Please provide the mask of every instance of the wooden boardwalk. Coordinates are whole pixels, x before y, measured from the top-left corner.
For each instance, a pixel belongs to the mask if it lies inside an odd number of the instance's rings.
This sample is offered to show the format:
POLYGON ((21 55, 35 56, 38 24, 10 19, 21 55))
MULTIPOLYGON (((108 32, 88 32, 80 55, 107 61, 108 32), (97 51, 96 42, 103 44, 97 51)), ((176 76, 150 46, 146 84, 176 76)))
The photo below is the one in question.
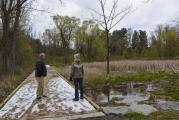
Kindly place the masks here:
POLYGON ((104 116, 104 114, 100 111, 100 107, 97 105, 87 97, 85 95, 85 99, 77 102, 72 101, 72 98, 74 98, 74 89, 72 85, 67 81, 58 73, 56 71, 54 68, 48 66, 48 75, 46 78, 47 85, 46 87, 46 91, 48 98, 45 98, 41 101, 35 101, 36 97, 37 83, 34 76, 34 72, 15 90, 14 91, 3 103, 1 106, 0 113, 0 120, 11 120, 15 119, 22 120, 58 120, 66 120, 82 118, 95 117, 104 116))

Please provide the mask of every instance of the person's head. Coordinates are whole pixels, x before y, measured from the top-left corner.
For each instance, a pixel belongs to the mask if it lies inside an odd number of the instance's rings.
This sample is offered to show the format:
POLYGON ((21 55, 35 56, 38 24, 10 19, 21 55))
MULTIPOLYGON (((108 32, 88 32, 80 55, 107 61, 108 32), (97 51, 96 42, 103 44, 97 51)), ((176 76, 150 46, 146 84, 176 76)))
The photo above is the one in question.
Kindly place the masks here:
POLYGON ((39 59, 43 61, 44 59, 45 61, 45 55, 46 57, 45 53, 40 53, 39 55, 39 59))
POLYGON ((80 62, 80 54, 78 53, 76 54, 74 54, 74 62, 80 62))

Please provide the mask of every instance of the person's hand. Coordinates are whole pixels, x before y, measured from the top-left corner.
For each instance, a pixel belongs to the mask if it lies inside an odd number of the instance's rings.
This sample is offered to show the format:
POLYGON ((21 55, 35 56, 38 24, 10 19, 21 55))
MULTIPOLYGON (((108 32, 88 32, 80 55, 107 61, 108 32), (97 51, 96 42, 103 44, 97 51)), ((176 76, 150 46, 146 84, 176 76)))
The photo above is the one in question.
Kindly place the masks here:
POLYGON ((72 77, 70 77, 70 81, 73 81, 72 77))

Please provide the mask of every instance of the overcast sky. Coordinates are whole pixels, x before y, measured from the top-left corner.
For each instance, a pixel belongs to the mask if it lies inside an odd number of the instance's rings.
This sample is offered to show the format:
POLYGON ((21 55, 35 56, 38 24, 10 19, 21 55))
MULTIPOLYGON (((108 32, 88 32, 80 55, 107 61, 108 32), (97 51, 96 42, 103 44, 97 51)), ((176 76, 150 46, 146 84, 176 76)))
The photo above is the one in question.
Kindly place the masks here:
MULTIPOLYGON (((134 11, 132 12, 121 21, 114 29, 119 29, 123 27, 135 29, 141 29, 149 31, 147 32, 153 31, 156 27, 157 25, 162 24, 174 24, 173 20, 174 20, 178 17, 179 19, 179 0, 150 0, 150 2, 146 3, 147 0, 119 0, 119 10, 127 6, 128 5, 132 5, 134 11)), ((33 31, 37 33, 41 33, 47 28, 52 28, 54 25, 53 20, 52 22, 51 16, 55 15, 56 14, 62 15, 75 16, 83 20, 92 18, 92 16, 96 15, 88 8, 90 8, 98 10, 99 9, 97 0, 61 0, 63 1, 62 5, 58 0, 37 0, 37 2, 33 5, 38 9, 44 9, 52 13, 36 12, 35 11, 31 13, 31 18, 30 22, 33 27, 33 31)), ((108 3, 106 7, 110 8, 111 3, 108 3)), ((111 1, 112 3, 112 0, 108 0, 111 1)))

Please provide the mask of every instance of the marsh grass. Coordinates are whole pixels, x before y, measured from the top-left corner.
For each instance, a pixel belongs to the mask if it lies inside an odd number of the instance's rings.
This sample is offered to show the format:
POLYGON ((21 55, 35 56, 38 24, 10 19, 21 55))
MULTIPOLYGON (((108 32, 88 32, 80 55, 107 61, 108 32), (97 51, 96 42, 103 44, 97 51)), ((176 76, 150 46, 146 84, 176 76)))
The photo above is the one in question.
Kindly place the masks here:
MULTIPOLYGON (((167 71, 175 71, 179 70, 179 60, 123 60, 119 61, 111 61, 110 64, 110 68, 111 74, 129 73, 142 72, 150 72, 167 71)), ((93 62, 91 63, 84 63, 85 75, 88 76, 95 74, 101 75, 105 75, 106 73, 106 62, 93 62)), ((61 66, 59 70, 59 72, 63 74, 64 75, 69 75, 70 70, 70 66, 64 66, 66 67, 61 66)))
MULTIPOLYGON (((170 71, 179 70, 179 60, 123 60, 119 61, 114 61, 110 62, 110 68, 111 72, 144 72, 151 71, 149 72, 164 71, 170 71)), ((88 63, 84 64, 86 68, 86 70, 90 70, 98 72, 105 72, 106 68, 106 62, 95 62, 91 63, 88 63)))

